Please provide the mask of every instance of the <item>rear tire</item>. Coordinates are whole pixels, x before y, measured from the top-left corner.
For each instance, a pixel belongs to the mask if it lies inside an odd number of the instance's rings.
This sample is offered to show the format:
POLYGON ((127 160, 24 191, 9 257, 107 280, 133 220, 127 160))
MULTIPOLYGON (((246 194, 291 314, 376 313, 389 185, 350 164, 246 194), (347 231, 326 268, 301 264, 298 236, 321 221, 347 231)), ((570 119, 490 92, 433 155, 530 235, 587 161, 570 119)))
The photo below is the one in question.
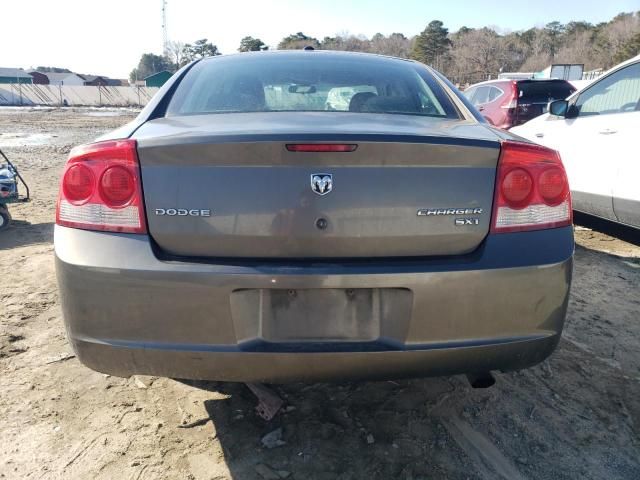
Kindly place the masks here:
POLYGON ((0 231, 2 231, 8 228, 9 224, 11 223, 11 216, 6 206, 0 206, 0 231))

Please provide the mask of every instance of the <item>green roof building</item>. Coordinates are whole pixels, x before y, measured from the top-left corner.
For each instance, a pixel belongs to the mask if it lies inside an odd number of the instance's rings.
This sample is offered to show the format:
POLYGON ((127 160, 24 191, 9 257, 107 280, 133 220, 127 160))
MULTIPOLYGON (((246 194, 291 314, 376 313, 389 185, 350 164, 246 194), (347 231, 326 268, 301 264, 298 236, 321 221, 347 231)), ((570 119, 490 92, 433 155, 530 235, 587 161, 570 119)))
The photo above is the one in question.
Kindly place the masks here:
POLYGON ((158 72, 145 78, 144 81, 146 87, 161 87, 173 74, 165 69, 164 71, 158 72))
POLYGON ((0 68, 0 84, 33 84, 33 77, 25 71, 21 69, 15 68, 0 68))

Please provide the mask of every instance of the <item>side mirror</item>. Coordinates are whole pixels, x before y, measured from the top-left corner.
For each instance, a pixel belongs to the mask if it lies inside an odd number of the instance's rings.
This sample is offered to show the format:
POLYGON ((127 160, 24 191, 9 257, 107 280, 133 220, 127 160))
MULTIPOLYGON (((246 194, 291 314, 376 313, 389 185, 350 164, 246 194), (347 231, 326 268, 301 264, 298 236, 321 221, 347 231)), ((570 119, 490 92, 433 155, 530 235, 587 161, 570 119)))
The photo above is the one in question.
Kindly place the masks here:
POLYGON ((569 103, 565 100, 557 100, 549 103, 548 110, 551 115, 562 117, 566 117, 569 107, 569 103))

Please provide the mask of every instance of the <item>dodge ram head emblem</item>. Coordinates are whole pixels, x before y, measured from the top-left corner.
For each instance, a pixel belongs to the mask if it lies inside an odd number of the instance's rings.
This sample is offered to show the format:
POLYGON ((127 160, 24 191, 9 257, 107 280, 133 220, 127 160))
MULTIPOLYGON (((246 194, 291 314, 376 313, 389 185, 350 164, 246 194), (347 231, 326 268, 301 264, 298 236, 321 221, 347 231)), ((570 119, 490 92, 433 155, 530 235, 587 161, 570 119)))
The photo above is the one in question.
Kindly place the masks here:
POLYGON ((311 174, 311 187, 314 192, 319 195, 324 195, 332 191, 333 182, 332 179, 332 174, 320 173, 311 174))

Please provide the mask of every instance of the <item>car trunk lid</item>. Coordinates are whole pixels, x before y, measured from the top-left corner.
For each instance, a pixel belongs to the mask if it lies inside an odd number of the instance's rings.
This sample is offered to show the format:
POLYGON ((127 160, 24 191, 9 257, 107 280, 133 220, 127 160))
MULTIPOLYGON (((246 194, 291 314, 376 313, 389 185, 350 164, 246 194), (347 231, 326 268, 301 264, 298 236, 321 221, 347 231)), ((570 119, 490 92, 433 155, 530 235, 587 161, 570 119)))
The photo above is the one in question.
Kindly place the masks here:
POLYGON ((136 133, 149 230, 158 247, 167 254, 183 257, 282 258, 349 258, 457 255, 474 251, 488 233, 499 145, 495 136, 486 128, 473 122, 387 115, 320 112, 322 113, 233 114, 174 117, 149 121, 136 133), (312 152, 290 151, 286 146, 303 144, 355 145, 353 152, 312 152))
POLYGON ((518 96, 515 125, 520 125, 538 116, 547 112, 548 103, 557 100, 565 99, 577 90, 567 81, 557 79, 555 80, 528 80, 517 82, 517 88, 518 96))

